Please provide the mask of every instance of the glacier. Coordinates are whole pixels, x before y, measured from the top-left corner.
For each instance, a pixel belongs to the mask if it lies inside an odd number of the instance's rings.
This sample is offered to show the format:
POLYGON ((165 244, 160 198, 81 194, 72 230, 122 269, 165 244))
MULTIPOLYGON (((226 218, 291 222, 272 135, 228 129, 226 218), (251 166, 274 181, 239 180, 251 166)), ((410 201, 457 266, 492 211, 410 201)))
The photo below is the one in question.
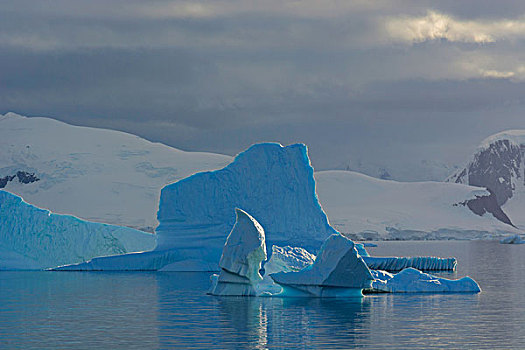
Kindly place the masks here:
POLYGON ((371 283, 374 279, 365 263, 358 254, 353 242, 340 234, 334 234, 327 239, 323 244, 313 264, 297 272, 282 272, 271 274, 271 278, 284 288, 282 294, 289 296, 343 297, 358 296, 362 295, 362 289, 370 287, 371 283))
POLYGON ((371 270, 374 279, 371 290, 375 292, 402 293, 477 293, 481 292, 479 285, 471 278, 467 276, 457 280, 452 280, 438 277, 425 273, 413 268, 407 268, 396 274, 392 274, 385 271, 377 270, 371 270))
POLYGON ((209 294, 218 295, 254 296, 256 293, 254 286, 261 282, 263 279, 259 272, 263 261, 267 258, 266 251, 265 234, 264 230, 261 226, 251 215, 240 209, 236 208, 236 221, 233 228, 227 238, 223 250, 219 264, 221 270, 219 275, 212 275, 212 285, 209 294))
POLYGON ((0 189, 0 270, 28 269, 33 270, 45 269, 67 264, 83 262, 97 256, 114 255, 153 249, 155 245, 155 235, 125 227, 90 222, 68 215, 63 215, 52 213, 48 210, 39 208, 27 203, 20 197, 0 189))
POLYGON ((309 251, 316 252, 326 238, 334 234, 339 234, 329 223, 316 195, 313 169, 308 158, 307 147, 303 144, 296 144, 285 147, 276 143, 255 144, 235 157, 234 161, 221 170, 198 173, 163 188, 158 212, 157 245, 153 251, 144 253, 94 259, 86 263, 62 267, 63 270, 150 270, 173 271, 219 271, 219 262, 225 241, 236 220, 235 208, 241 208, 257 219, 265 231, 267 245, 292 246, 300 246, 309 251))

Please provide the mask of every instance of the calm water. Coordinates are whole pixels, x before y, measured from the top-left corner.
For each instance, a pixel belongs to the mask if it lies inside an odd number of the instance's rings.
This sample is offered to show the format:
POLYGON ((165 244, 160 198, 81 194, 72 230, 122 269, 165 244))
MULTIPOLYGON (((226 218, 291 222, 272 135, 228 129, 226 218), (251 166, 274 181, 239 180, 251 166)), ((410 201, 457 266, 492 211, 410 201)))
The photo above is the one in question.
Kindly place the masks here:
POLYGON ((448 242, 380 242, 378 248, 368 248, 373 255, 428 255, 457 256, 459 263, 458 272, 446 275, 453 278, 468 274, 478 281, 484 291, 478 295, 399 295, 383 294, 365 297, 361 301, 320 299, 211 297, 205 294, 208 287, 209 273, 120 273, 56 272, 0 272, 0 348, 40 349, 53 348, 69 349, 74 348, 146 349, 153 348, 311 349, 342 348, 403 349, 443 348, 502 349, 525 349, 525 246, 502 245, 492 242, 448 242))

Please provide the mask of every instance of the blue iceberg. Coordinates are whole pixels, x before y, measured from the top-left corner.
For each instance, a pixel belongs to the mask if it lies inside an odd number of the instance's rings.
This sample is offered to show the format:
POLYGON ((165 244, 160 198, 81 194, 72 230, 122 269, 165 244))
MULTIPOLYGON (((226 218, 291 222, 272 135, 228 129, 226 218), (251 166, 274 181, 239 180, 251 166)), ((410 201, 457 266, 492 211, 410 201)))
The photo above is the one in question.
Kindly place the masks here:
POLYGON ((454 271, 458 261, 454 258, 444 258, 429 256, 431 257, 371 257, 366 249, 366 246, 377 246, 376 244, 371 245, 368 243, 355 243, 355 246, 358 252, 370 269, 375 270, 382 270, 392 272, 400 271, 406 268, 413 268, 424 271, 454 271))
POLYGON ((363 258, 368 267, 373 270, 381 270, 393 272, 402 270, 408 268, 413 268, 424 271, 454 271, 458 262, 455 258, 425 257, 375 257, 365 256, 363 258))
POLYGON ((151 252, 106 258, 97 258, 89 262, 61 268, 65 270, 134 270, 189 271, 219 271, 219 262, 225 241, 236 219, 234 208, 241 208, 257 219, 265 230, 266 240, 269 245, 290 246, 300 246, 312 252, 317 251, 325 239, 338 232, 329 225, 327 217, 320 205, 315 190, 315 180, 305 144, 296 144, 285 147, 275 143, 264 143, 254 145, 237 156, 233 162, 224 168, 216 171, 198 173, 167 186, 162 190, 158 215, 159 225, 157 229, 157 247, 151 252))
POLYGON ((152 249, 156 243, 154 235, 126 227, 89 222, 69 215, 54 214, 47 210, 38 208, 23 201, 21 197, 0 190, 0 270, 13 270, 22 269, 37 270, 50 268, 62 265, 83 262, 97 256, 115 255, 147 249, 152 249))

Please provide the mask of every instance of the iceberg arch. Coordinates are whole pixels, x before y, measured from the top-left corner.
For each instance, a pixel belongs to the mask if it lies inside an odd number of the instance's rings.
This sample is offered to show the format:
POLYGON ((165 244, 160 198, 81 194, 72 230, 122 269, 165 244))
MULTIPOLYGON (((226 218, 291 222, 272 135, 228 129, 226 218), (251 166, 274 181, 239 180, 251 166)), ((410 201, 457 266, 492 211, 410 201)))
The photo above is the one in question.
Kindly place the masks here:
POLYGON ((339 234, 330 236, 323 244, 320 251, 313 264, 297 272, 281 272, 269 275, 273 280, 284 288, 283 295, 311 296, 324 297, 337 297, 362 296, 362 289, 370 287, 374 278, 366 265, 362 259, 358 254, 353 242, 347 238, 339 234))

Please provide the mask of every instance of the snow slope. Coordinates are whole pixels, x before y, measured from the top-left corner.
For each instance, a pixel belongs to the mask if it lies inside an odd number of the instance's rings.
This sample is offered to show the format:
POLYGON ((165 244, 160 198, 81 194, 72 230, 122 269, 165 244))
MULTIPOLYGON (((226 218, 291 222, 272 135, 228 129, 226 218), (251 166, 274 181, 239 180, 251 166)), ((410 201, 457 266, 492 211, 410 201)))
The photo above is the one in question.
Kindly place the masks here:
POLYGON ((521 229, 525 229, 525 218, 523 214, 525 210, 525 130, 509 130, 491 136, 483 141, 466 165, 448 178, 448 182, 460 183, 488 188, 496 196, 498 203, 509 217, 513 224, 521 229))
POLYGON ((158 143, 153 143, 133 135, 116 131, 69 125, 49 118, 28 118, 12 113, 0 117, 0 188, 23 197, 26 201, 57 213, 71 214, 87 220, 133 227, 152 232, 157 223, 156 216, 161 188, 196 172, 220 168, 231 162, 232 157, 210 153, 186 152, 158 143))
POLYGON ((0 190, 0 270, 19 269, 42 269, 55 267, 60 265, 77 263, 85 261, 97 256, 114 255, 153 249, 155 245, 155 235, 129 228, 97 223, 88 222, 72 216, 54 214, 24 202, 19 196, 0 190))
POLYGON ((467 203, 472 200, 487 199, 489 194, 486 190, 465 185, 439 182, 417 182, 405 183, 378 179, 354 172, 344 171, 323 171, 315 174, 319 199, 333 226, 341 232, 357 239, 462 239, 491 238, 506 234, 517 234, 518 230, 497 220, 492 214, 486 213, 480 216, 471 211, 467 203))
MULTIPOLYGON (((412 151, 407 154, 391 154, 391 151, 375 152, 368 152, 358 149, 352 154, 350 154, 347 160, 329 168, 324 168, 323 171, 330 170, 341 170, 359 172, 377 178, 407 182, 428 181, 442 181, 459 167, 450 162, 449 163, 441 162, 430 159, 419 159, 420 154, 416 154, 412 151), (412 152, 414 157, 410 155, 412 152)), ((432 154, 427 155, 432 157, 432 154)))

